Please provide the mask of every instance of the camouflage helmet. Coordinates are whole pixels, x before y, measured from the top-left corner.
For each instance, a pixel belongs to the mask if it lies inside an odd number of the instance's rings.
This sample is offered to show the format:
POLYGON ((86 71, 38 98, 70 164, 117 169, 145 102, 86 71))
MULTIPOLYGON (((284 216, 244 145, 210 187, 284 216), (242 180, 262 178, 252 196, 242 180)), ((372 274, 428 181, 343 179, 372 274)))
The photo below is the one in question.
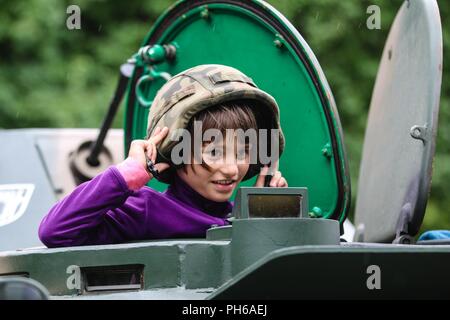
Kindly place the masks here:
MULTIPOLYGON (((252 79, 236 69, 229 66, 214 64, 207 64, 193 67, 178 74, 169 79, 158 91, 150 108, 148 119, 147 137, 149 137, 157 127, 169 127, 169 133, 157 148, 157 162, 165 162, 171 164, 170 168, 161 173, 159 180, 166 183, 171 183, 176 167, 171 160, 171 151, 178 142, 170 139, 171 135, 179 129, 186 129, 193 116, 199 112, 222 103, 240 100, 250 100, 258 105, 258 111, 261 115, 258 122, 258 128, 279 129, 279 156, 284 151, 285 140, 280 125, 278 105, 273 97, 256 86, 252 79)), ((258 163, 251 165, 249 170, 243 180, 246 180, 256 175, 262 165, 258 163)))

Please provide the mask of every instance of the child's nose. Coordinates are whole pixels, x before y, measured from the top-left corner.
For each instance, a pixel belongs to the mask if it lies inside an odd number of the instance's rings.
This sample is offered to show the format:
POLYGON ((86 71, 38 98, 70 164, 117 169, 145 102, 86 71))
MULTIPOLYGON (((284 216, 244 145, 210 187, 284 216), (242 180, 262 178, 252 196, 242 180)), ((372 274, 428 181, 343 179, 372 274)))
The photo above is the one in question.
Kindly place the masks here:
POLYGON ((236 162, 232 163, 225 163, 221 166, 220 170, 222 174, 226 175, 228 177, 232 178, 238 175, 238 167, 236 162))

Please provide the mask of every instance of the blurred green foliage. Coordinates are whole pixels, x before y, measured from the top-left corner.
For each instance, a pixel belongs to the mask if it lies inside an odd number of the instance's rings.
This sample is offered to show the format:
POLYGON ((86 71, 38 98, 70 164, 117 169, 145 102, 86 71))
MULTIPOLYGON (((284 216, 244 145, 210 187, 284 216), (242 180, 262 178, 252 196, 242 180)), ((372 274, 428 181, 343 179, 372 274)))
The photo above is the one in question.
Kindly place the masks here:
MULTIPOLYGON (((99 127, 118 78, 118 67, 137 50, 142 40, 158 16, 172 4, 171 0, 125 1, 87 1, 34 0, 24 1, 1 0, 0 23, 0 127, 7 128, 38 127, 99 127), (71 4, 77 4, 81 9, 81 30, 69 31, 66 27, 66 8, 71 4)), ((355 199, 360 158, 368 108, 379 62, 390 26, 402 1, 384 0, 352 0, 348 1, 328 0, 269 0, 268 2, 284 14, 301 33, 317 56, 335 96, 344 130, 352 178, 353 204, 355 199), (367 6, 375 4, 381 8, 381 30, 367 30, 367 6)), ((436 154, 431 194, 423 229, 450 228, 450 126, 449 91, 450 87, 449 66, 444 63, 442 91, 436 154)), ((449 1, 441 0, 439 4, 443 26, 444 60, 450 44, 450 25, 445 23, 450 14, 449 1)), ((114 123, 114 127, 122 127, 123 116, 120 112, 114 123)))

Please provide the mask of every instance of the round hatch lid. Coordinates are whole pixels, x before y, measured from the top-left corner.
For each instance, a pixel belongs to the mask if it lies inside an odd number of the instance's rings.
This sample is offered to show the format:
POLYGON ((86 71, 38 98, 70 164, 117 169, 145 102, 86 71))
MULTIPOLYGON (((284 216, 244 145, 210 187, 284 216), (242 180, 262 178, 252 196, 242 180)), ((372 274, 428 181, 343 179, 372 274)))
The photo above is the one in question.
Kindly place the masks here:
MULTIPOLYGON (((280 167, 290 186, 308 187, 310 210, 323 217, 344 220, 350 203, 350 184, 340 123, 334 100, 321 68, 310 48, 299 33, 285 17, 271 6, 263 1, 211 0, 182 1, 169 8, 157 21, 141 46, 152 44, 173 45, 176 49, 176 58, 170 61, 164 61, 156 65, 154 69, 174 75, 191 67, 202 64, 222 64, 237 68, 253 79, 257 86, 272 95, 276 100, 280 108, 281 124, 286 140, 286 147, 280 160, 280 167)), ((125 130, 126 149, 132 139, 142 139, 146 133, 148 109, 137 101, 135 91, 136 84, 142 75, 142 69, 138 67, 132 77, 128 95, 125 130)), ((146 87, 146 99, 151 100, 165 80, 159 79, 146 87)), ((150 186, 159 190, 165 190, 166 186, 152 179, 150 186)), ((246 186, 253 185, 254 179, 241 183, 246 186)))
POLYGON ((405 1, 397 14, 385 45, 372 97, 366 131, 359 178, 358 194, 355 213, 356 233, 355 240, 370 242, 389 242, 403 235, 414 236, 418 231, 422 222, 431 183, 432 163, 434 156, 442 72, 442 35, 439 11, 436 1, 418 0, 405 1))

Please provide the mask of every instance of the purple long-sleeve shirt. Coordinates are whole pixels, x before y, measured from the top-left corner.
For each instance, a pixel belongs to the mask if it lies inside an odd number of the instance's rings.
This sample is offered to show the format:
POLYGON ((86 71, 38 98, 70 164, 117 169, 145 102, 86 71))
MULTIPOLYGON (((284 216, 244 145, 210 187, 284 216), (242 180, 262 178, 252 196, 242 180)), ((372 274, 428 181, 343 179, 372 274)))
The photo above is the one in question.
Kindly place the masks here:
POLYGON ((39 236, 42 242, 48 247, 108 244, 139 240, 187 237, 204 237, 207 229, 214 225, 222 226, 228 224, 226 217, 232 210, 232 202, 215 202, 201 196, 181 179, 177 176, 174 182, 165 192, 161 193, 145 186, 137 190, 131 190, 124 177, 116 166, 112 166, 93 179, 80 185, 70 194, 55 204, 42 221, 39 228, 39 236))

